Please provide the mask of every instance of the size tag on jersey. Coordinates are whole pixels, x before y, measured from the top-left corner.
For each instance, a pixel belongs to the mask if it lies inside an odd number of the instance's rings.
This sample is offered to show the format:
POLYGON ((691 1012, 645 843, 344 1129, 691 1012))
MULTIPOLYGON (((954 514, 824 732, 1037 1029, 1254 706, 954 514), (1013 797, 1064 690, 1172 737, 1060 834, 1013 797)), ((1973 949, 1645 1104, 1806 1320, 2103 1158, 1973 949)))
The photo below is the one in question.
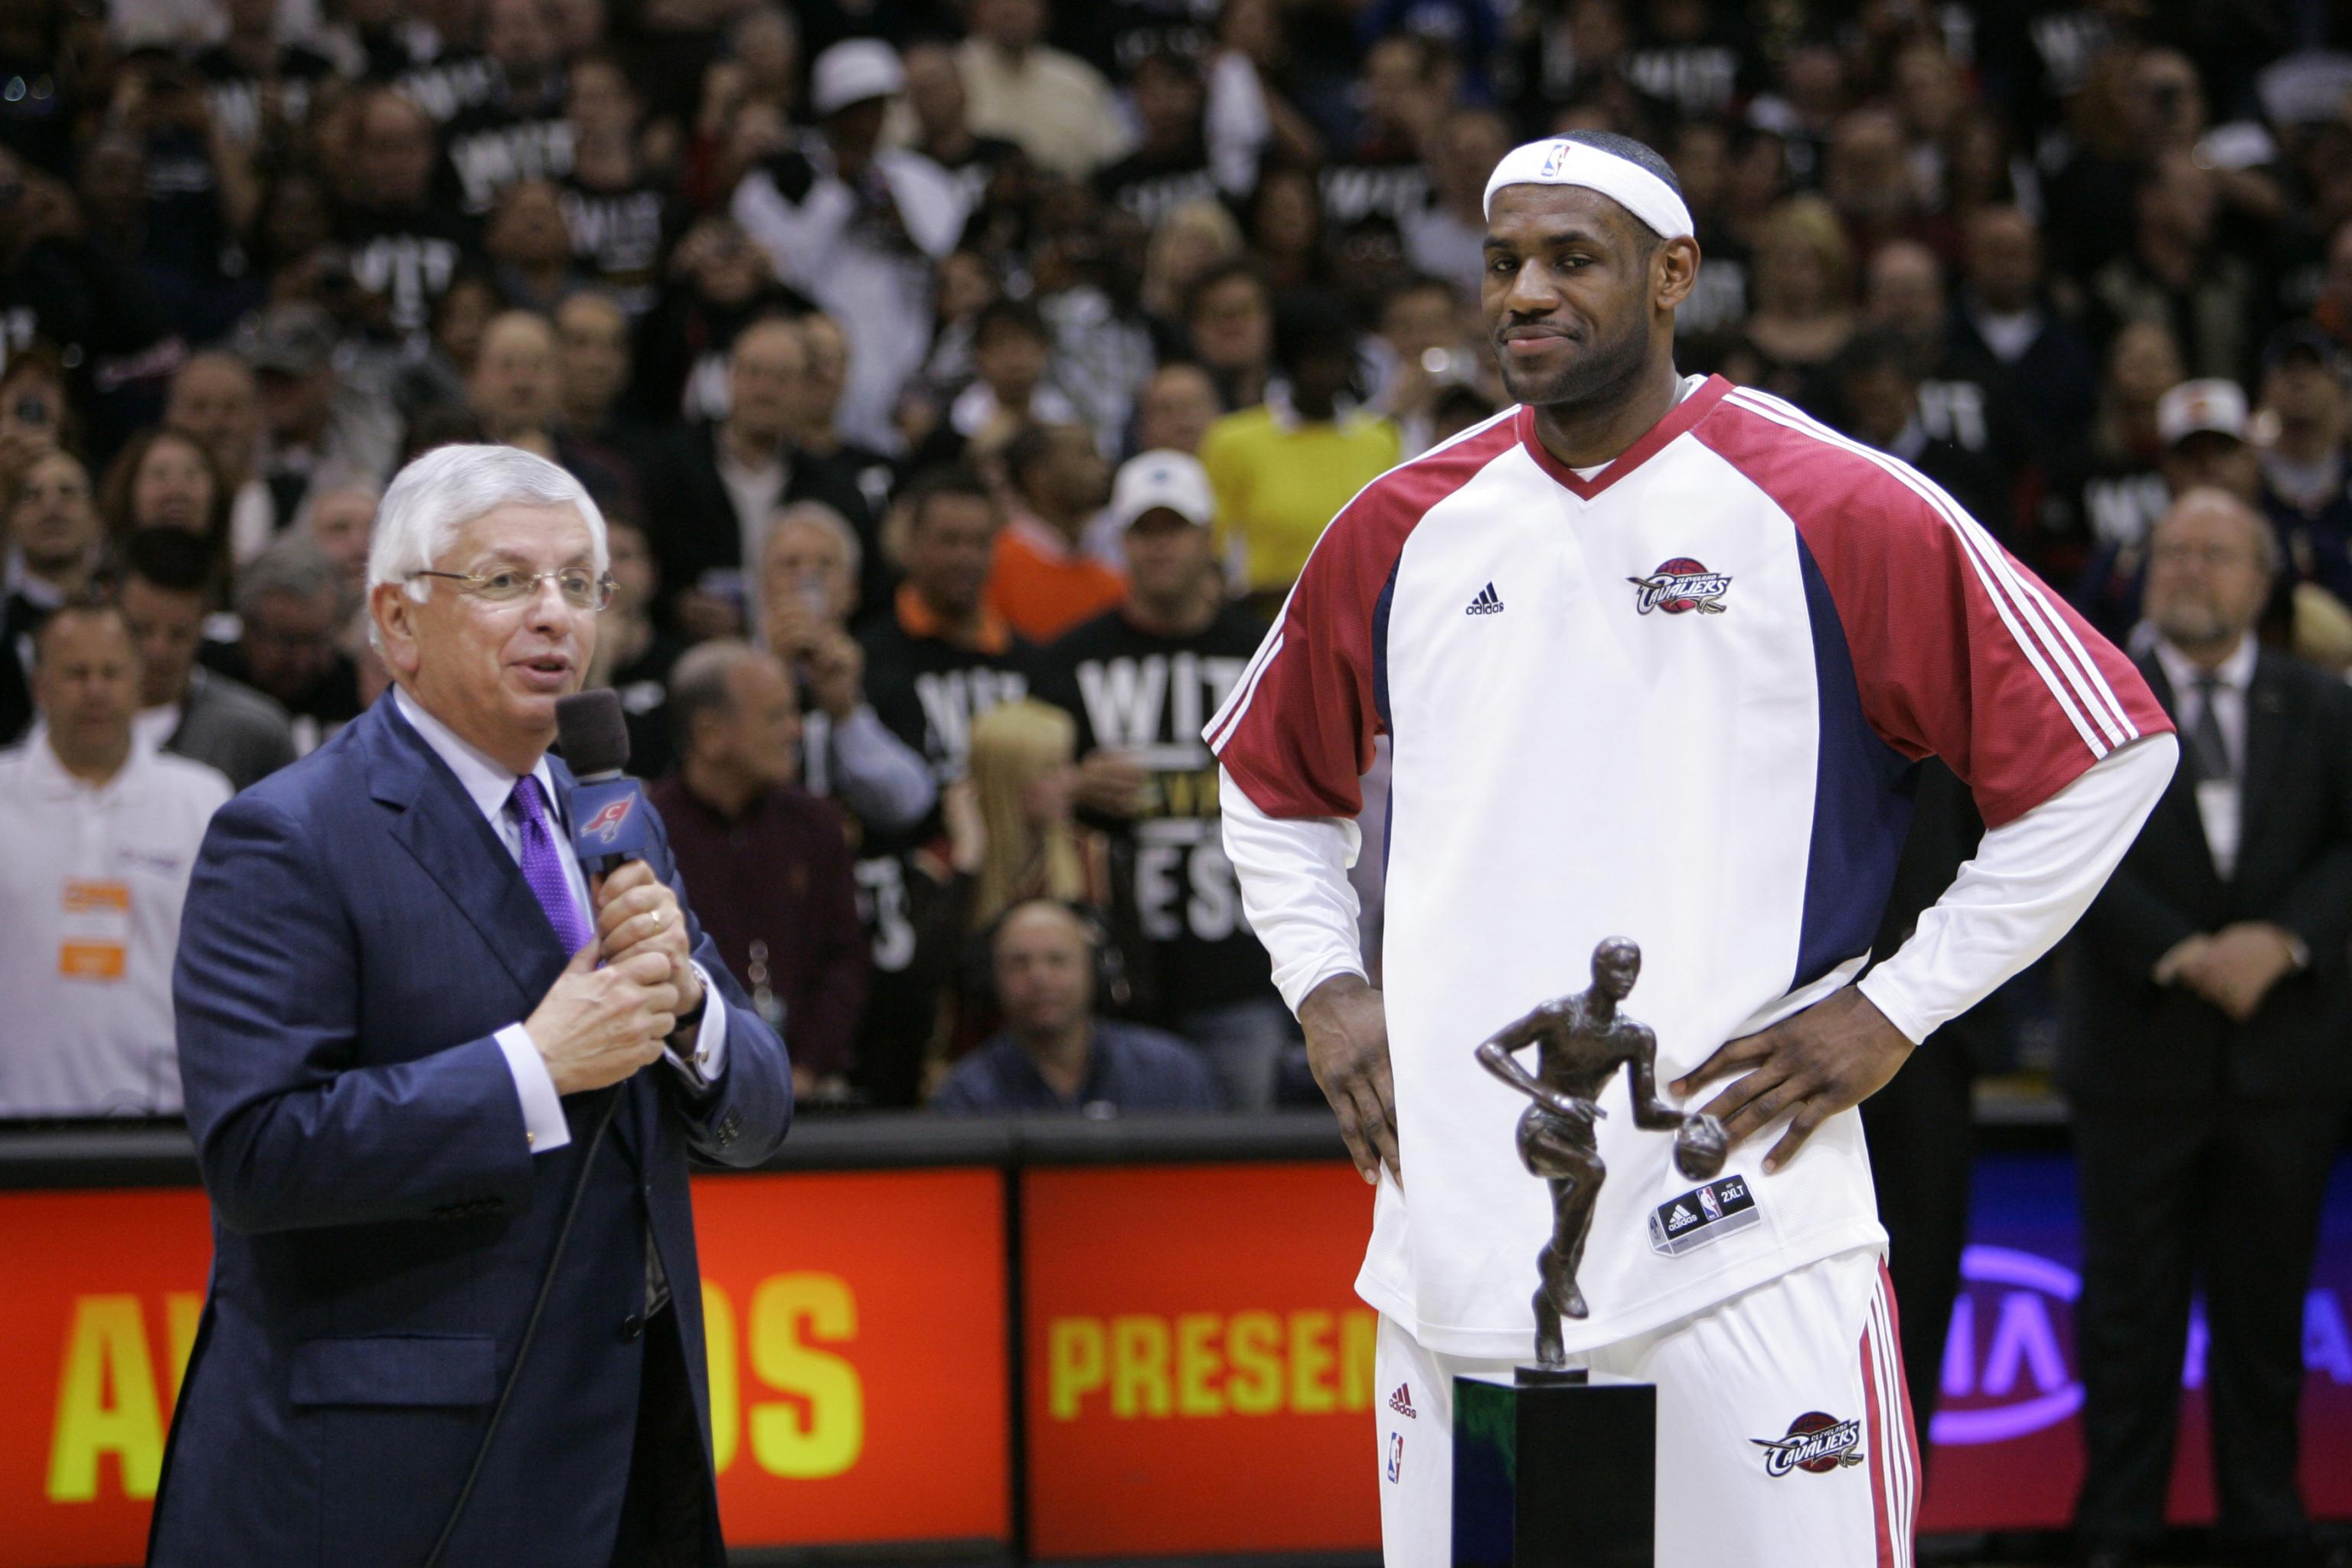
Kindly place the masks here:
POLYGON ((1761 1215, 1745 1175, 1727 1175, 1658 1205, 1649 1217, 1648 1226, 1652 1248, 1662 1255, 1677 1256, 1760 1223, 1761 1215))
POLYGON ((69 879, 63 883, 58 973, 65 979, 103 983, 120 982, 125 975, 131 931, 130 888, 126 881, 69 879))

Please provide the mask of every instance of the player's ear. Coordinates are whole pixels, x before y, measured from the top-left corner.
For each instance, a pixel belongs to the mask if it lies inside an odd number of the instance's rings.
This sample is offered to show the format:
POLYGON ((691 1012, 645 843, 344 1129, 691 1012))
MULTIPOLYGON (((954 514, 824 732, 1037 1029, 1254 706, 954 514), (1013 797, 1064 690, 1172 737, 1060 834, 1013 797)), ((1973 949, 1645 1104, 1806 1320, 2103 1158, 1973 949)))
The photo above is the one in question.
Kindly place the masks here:
POLYGON ((1670 311, 1678 308, 1692 294, 1701 257, 1696 241, 1687 236, 1661 241, 1653 256, 1651 264, 1654 303, 1659 310, 1670 311))

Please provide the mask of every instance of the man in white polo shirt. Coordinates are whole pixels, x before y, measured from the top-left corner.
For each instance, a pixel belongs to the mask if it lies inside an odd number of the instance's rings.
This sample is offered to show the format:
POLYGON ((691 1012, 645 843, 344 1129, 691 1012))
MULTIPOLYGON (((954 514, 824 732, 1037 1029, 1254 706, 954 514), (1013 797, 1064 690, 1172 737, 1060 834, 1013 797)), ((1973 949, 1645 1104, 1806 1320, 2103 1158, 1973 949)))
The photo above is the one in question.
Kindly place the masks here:
POLYGON ((1562 1335, 1569 1360, 1656 1384, 1661 1568, 1892 1568, 1908 1563, 1918 1475, 1857 1102, 1890 1079, 1914 1045, 2051 945, 2105 882, 2173 769, 2171 727, 2136 670, 1917 472, 1767 396, 1674 369, 1674 323, 1700 258, 1672 170, 1639 142, 1579 132, 1507 154, 1488 187, 1483 308, 1514 407, 1377 479, 1333 520, 1236 692, 1204 731, 1223 769, 1224 837, 1251 919, 1376 1201, 1359 1292, 1381 1311, 1376 1363, 1384 1547, 1392 1566, 1448 1561, 1452 1378, 1531 1359, 1537 1255, 1552 1232, 1551 1194, 1520 1167, 1512 1131, 1528 1100, 1479 1068, 1475 1048, 1536 1005, 1582 989, 1601 940, 1632 937, 1643 960, 1626 1010, 1653 1030, 1664 1107, 1721 1118, 1733 1143, 1719 1183, 1678 1175, 1654 1105, 1637 1113, 1620 1074, 1601 1091, 1591 1227, 1562 1335), (1989 828, 1980 850, 1899 950, 1864 974, 1906 834, 1916 763, 1934 755, 1969 784, 1989 828), (1392 742, 1381 992, 1364 979, 1349 885, 1362 774, 1382 733, 1392 742))
POLYGON ((0 982, 7 1019, 0 1030, 0 1115, 13 1118, 175 1114, 183 1105, 175 1057, 171 973, 190 871, 211 814, 231 795, 227 781, 214 768, 156 751, 132 733, 141 689, 136 649, 121 614, 114 605, 69 604, 51 616, 37 637, 32 690, 41 721, 22 746, 0 755, 0 982))

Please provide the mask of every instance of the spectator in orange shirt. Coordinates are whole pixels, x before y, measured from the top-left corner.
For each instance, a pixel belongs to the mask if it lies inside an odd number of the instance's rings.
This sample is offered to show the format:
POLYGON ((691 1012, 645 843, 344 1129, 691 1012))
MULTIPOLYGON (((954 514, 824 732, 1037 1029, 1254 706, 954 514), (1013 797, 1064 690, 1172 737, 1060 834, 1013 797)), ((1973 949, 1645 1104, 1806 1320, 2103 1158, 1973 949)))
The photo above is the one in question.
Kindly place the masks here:
POLYGON ((1022 637, 1039 644, 1121 602, 1126 591, 1123 573, 1087 553, 1082 539, 1088 523, 1108 498, 1108 468, 1087 427, 1075 424, 1043 424, 1027 426, 1007 447, 1005 467, 1013 502, 1010 520, 996 538, 987 602, 1022 637))

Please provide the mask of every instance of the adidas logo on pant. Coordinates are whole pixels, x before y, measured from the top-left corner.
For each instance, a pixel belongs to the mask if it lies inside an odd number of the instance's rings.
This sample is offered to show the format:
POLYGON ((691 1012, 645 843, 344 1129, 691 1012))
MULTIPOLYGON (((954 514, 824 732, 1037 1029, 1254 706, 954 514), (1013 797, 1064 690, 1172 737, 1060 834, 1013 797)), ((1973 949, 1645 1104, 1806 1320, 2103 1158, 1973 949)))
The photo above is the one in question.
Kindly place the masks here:
POLYGON ((1500 613, 1505 607, 1490 581, 1465 608, 1465 614, 1475 616, 1500 613))

